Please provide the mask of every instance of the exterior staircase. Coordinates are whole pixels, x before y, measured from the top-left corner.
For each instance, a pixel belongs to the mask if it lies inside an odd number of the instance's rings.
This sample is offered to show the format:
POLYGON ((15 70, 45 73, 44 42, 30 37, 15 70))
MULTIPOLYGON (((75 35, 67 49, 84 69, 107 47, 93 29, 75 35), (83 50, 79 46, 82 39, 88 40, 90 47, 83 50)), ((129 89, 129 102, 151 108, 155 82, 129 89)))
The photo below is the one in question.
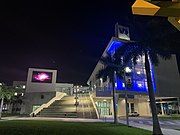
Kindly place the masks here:
POLYGON ((76 108, 75 105, 75 101, 74 96, 67 96, 63 97, 61 100, 57 100, 48 107, 43 109, 42 112, 41 110, 37 116, 42 117, 53 117, 68 118, 76 118, 77 116, 76 108))
POLYGON ((36 116, 39 117, 51 117, 68 118, 82 118, 97 119, 98 117, 95 109, 93 105, 93 103, 89 95, 81 94, 78 95, 78 100, 79 104, 77 108, 76 108, 75 104, 76 100, 75 101, 75 96, 65 96, 59 100, 55 100, 51 105, 47 107, 42 109, 36 116))
POLYGON ((98 117, 96 113, 96 111, 93 105, 93 103, 89 95, 90 94, 80 94, 79 97, 79 104, 77 114, 79 118, 95 119, 99 118, 98 117))

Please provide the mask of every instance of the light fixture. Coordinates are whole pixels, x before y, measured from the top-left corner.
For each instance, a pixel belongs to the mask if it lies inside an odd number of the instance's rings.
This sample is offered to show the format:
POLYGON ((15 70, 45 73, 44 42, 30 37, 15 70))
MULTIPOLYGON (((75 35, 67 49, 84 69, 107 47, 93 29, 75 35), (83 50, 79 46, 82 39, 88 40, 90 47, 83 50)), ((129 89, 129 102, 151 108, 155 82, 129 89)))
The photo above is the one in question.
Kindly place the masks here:
POLYGON ((115 87, 117 87, 117 83, 115 83, 115 87))
POLYGON ((21 87, 24 89, 27 87, 24 85, 21 87))
POLYGON ((138 87, 142 87, 142 84, 138 83, 138 87))
POLYGON ((139 57, 136 61, 139 62, 141 61, 139 57))
POLYGON ((139 71, 137 71, 137 74, 141 74, 141 72, 139 71))
POLYGON ((125 87, 125 83, 122 83, 122 87, 125 87))
POLYGON ((17 92, 15 92, 14 95, 17 96, 17 92))
POLYGON ((131 71, 132 70, 128 67, 125 67, 125 71, 126 73, 130 73, 131 71))

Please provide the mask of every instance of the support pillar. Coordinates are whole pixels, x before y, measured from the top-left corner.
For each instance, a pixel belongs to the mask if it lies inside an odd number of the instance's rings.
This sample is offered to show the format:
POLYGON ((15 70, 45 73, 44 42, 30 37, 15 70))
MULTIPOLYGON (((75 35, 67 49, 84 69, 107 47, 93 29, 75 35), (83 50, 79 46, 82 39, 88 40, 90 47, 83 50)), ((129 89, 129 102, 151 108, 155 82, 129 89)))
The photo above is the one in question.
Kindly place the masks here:
POLYGON ((180 114, 180 98, 179 97, 177 98, 178 104, 178 110, 180 114))
POLYGON ((164 110, 163 105, 164 104, 160 103, 161 105, 161 110, 163 116, 164 114, 164 110))

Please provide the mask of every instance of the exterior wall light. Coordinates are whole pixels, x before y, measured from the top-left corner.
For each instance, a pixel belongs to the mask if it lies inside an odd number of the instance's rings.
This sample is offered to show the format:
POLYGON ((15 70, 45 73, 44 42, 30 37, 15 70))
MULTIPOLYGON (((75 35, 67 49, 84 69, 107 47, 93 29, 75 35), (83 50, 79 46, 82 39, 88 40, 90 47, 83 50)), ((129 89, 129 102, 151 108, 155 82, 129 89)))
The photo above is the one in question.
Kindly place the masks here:
POLYGON ((139 71, 137 71, 137 74, 141 74, 141 72, 139 71))
POLYGON ((142 84, 138 83, 138 87, 142 87, 142 84))
POLYGON ((131 71, 132 70, 128 67, 126 67, 125 70, 126 73, 130 73, 131 71))
POLYGON ((27 87, 24 85, 21 87, 24 89, 27 87))
POLYGON ((141 61, 139 57, 136 61, 139 62, 141 61))

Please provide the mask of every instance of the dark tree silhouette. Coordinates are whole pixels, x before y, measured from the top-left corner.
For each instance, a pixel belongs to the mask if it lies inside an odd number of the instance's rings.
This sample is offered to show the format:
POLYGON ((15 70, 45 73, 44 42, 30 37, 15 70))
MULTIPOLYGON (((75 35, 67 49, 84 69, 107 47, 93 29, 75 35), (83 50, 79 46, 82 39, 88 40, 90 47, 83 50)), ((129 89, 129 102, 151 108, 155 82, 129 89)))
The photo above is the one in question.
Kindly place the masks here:
POLYGON ((149 21, 140 22, 136 21, 130 25, 130 28, 133 27, 133 34, 138 34, 138 35, 134 42, 130 42, 123 46, 119 48, 118 47, 117 53, 119 56, 117 57, 122 57, 123 55, 123 59, 124 63, 126 63, 133 60, 134 64, 136 64, 136 61, 139 56, 145 56, 145 65, 147 80, 148 88, 148 92, 150 101, 150 105, 152 114, 153 124, 153 133, 154 135, 158 135, 162 134, 157 114, 157 110, 156 106, 154 90, 153 91, 153 86, 151 74, 151 63, 154 65, 158 65, 160 57, 166 60, 171 58, 171 54, 179 54, 180 35, 179 32, 174 29, 169 27, 170 24, 167 24, 167 23, 163 18, 159 19, 160 18, 156 18, 149 21))
POLYGON ((122 70, 124 66, 121 61, 119 57, 115 57, 117 56, 116 53, 113 55, 112 55, 109 53, 107 53, 107 55, 101 58, 100 61, 104 66, 104 68, 103 68, 97 73, 96 78, 103 78, 104 81, 106 81, 108 76, 110 82, 112 85, 112 90, 113 102, 113 106, 114 120, 115 125, 118 122, 117 117, 117 111, 115 95, 115 76, 122 78, 123 74, 123 71, 122 70))

